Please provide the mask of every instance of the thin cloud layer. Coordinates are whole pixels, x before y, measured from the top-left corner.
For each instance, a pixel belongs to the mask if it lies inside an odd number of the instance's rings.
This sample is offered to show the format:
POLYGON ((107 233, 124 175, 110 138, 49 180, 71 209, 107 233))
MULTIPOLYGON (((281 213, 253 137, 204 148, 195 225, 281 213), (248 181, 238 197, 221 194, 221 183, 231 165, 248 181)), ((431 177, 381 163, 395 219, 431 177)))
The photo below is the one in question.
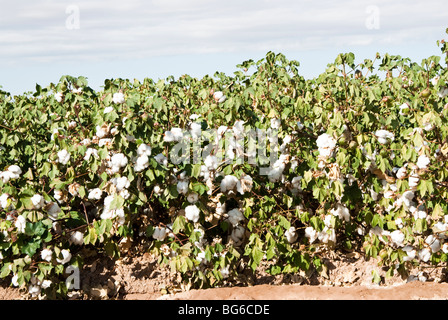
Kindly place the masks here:
POLYGON ((83 1, 65 2, 53 0, 39 1, 22 0, 5 3, 0 14, 0 58, 1 64, 10 66, 32 61, 42 63, 60 62, 68 59, 72 61, 101 61, 115 59, 139 59, 157 56, 247 51, 280 51, 291 50, 304 51, 339 46, 358 46, 409 43, 416 43, 429 39, 438 39, 443 35, 448 19, 448 6, 445 0, 411 1, 320 1, 294 1, 290 0, 258 1, 160 0, 147 1, 139 0, 117 1, 83 1))

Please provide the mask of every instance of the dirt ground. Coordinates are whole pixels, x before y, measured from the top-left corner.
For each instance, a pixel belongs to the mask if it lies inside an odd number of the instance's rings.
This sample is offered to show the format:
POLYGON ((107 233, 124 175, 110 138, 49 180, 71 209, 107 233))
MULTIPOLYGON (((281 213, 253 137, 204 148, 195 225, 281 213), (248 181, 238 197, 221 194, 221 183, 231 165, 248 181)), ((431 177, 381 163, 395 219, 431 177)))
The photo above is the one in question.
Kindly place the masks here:
MULTIPOLYGON (((158 265, 156 259, 148 253, 128 257, 115 261, 106 257, 92 257, 80 272, 81 280, 81 288, 70 292, 70 299, 93 299, 142 300, 383 300, 413 300, 417 299, 448 300, 448 285, 446 281, 445 268, 425 268, 423 272, 416 270, 406 279, 402 279, 398 274, 386 280, 386 271, 377 266, 377 262, 372 260, 366 261, 359 255, 332 257, 325 262, 327 270, 324 274, 278 276, 274 277, 265 273, 261 270, 257 273, 257 277, 246 281, 250 285, 234 284, 228 284, 224 287, 211 289, 193 290, 179 283, 179 279, 175 275, 171 274, 169 269, 158 265), (372 273, 375 269, 381 280, 379 284, 373 284, 372 279, 372 273)), ((23 290, 10 287, 9 281, 5 280, 0 283, 0 300, 16 300, 28 298, 23 290)))

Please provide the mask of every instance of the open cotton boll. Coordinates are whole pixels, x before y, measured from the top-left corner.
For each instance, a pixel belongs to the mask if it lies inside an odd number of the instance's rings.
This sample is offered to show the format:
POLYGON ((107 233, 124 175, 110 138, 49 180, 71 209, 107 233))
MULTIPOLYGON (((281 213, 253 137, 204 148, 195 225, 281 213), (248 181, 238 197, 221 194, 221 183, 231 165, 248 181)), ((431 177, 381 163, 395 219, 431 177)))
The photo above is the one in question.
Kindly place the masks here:
POLYGON ((403 116, 407 115, 409 113, 410 107, 407 103, 403 103, 399 108, 399 114, 403 116))
POLYGON ((114 154, 111 159, 111 163, 113 167, 120 167, 118 168, 124 167, 126 166, 128 162, 128 158, 122 153, 116 153, 118 154, 114 154))
POLYGON ((437 252, 441 249, 441 245, 439 240, 433 235, 431 234, 426 238, 425 243, 428 244, 433 254, 437 252))
POLYGON ((419 156, 416 165, 421 169, 427 169, 428 166, 430 162, 429 156, 428 158, 425 154, 419 156))
POLYGON ((226 96, 221 91, 217 91, 213 93, 213 97, 216 102, 221 103, 225 101, 226 100, 226 96))
POLYGON ((70 154, 67 150, 63 149, 57 153, 58 157, 58 162, 64 165, 65 165, 69 162, 70 158, 70 154))
POLYGON ((297 235, 295 227, 291 227, 286 231, 285 232, 285 237, 286 237, 288 242, 291 243, 295 242, 297 240, 298 236, 298 233, 297 235))
POLYGON ((331 157, 333 153, 336 146, 336 140, 328 134, 327 133, 323 133, 317 138, 316 142, 318 149, 319 155, 322 157, 327 158, 331 157))
POLYGON ((47 212, 51 219, 56 219, 58 218, 58 214, 62 211, 58 204, 56 203, 50 203, 47 207, 47 212))
POLYGON ((238 180, 235 176, 231 175, 226 175, 222 180, 220 186, 222 192, 226 192, 232 190, 237 186, 238 180))
POLYGON ((190 192, 187 197, 187 201, 190 203, 195 203, 199 200, 199 196, 198 193, 194 192, 190 192))
POLYGON ((57 101, 58 102, 60 103, 62 101, 63 97, 63 96, 62 92, 58 92, 54 94, 54 97, 57 101))
POLYGON ((197 139, 201 137, 202 130, 201 125, 201 124, 193 122, 190 126, 190 132, 192 136, 193 139, 197 139))
POLYGON ((92 154, 97 160, 99 157, 97 149, 93 148, 88 148, 86 151, 84 158, 83 158, 85 161, 89 161, 92 154))
POLYGON ((15 179, 19 178, 22 171, 20 167, 16 165, 11 165, 9 166, 8 166, 7 170, 10 174, 10 177, 11 179, 15 179))
POLYGON ((227 213, 228 217, 228 221, 232 224, 232 226, 236 227, 239 223, 240 222, 244 220, 244 217, 242 213, 239 209, 236 208, 231 210, 227 213))
POLYGON ((41 251, 41 258, 46 261, 49 262, 51 262, 52 258, 52 254, 53 254, 52 250, 45 248, 41 251))
POLYGON ((233 229, 230 236, 231 236, 231 238, 234 242, 236 246, 239 246, 244 238, 245 234, 245 230, 243 226, 242 226, 239 225, 234 228, 233 229))
POLYGON ((141 143, 137 149, 137 152, 138 156, 147 155, 145 156, 150 156, 152 151, 151 147, 146 144, 142 143, 142 145, 141 143))
POLYGON ((154 158, 156 161, 157 162, 162 165, 167 166, 168 164, 168 160, 166 156, 161 153, 157 155, 154 158))
POLYGON ((279 129, 281 126, 281 120, 277 118, 272 118, 270 122, 272 130, 273 129, 279 129))
POLYGON ((130 186, 130 182, 127 177, 123 176, 123 177, 114 178, 110 181, 116 186, 116 188, 118 192, 122 191, 122 190, 127 188, 130 186))
POLYGON ((97 200, 101 199, 102 195, 102 190, 98 188, 93 188, 95 189, 90 190, 88 195, 88 199, 91 200, 97 200))
POLYGON ((407 177, 407 164, 404 165, 404 166, 398 169, 396 173, 396 177, 399 179, 403 179, 407 177))
POLYGON ((183 131, 181 128, 175 127, 177 128, 173 128, 170 130, 165 132, 163 140, 166 142, 177 142, 183 139, 183 131))
POLYGON ((200 216, 200 212, 199 208, 195 205, 190 205, 185 208, 185 215, 186 219, 194 222, 198 222, 200 216))
POLYGON ((112 101, 116 104, 121 104, 125 102, 125 98, 123 93, 122 92, 118 92, 113 94, 112 101))
POLYGON ((17 229, 18 234, 19 233, 23 233, 25 232, 26 222, 26 218, 24 217, 25 216, 19 215, 16 220, 14 224, 17 229))
POLYGON ((396 245, 400 247, 404 246, 405 235, 404 235, 402 231, 398 230, 396 230, 392 232, 391 231, 390 235, 392 242, 396 245))
POLYGON ((446 98, 444 97, 448 96, 448 87, 441 87, 438 93, 438 96, 441 98, 446 98))
POLYGON ((347 222, 350 220, 350 213, 348 208, 343 205, 339 203, 335 206, 337 207, 330 210, 330 211, 334 216, 338 216, 341 220, 343 220, 347 222))
POLYGON ((69 262, 71 260, 72 256, 70 252, 66 249, 62 249, 60 253, 62 256, 62 258, 56 258, 57 262, 61 264, 65 264, 69 262))
POLYGON ((416 257, 417 253, 417 251, 411 246, 408 245, 402 248, 402 249, 405 253, 406 251, 407 256, 403 257, 403 261, 411 261, 416 257))
POLYGON ((31 198, 31 202, 32 202, 35 209, 41 209, 44 205, 44 198, 40 194, 36 194, 31 198))
POLYGON ((394 134, 386 130, 378 130, 375 132, 375 136, 377 137, 379 143, 383 144, 387 144, 389 141, 393 141, 394 139, 394 134))
POLYGON ((217 169, 219 165, 219 163, 218 159, 216 156, 208 155, 204 160, 204 164, 208 170, 212 171, 217 169))
POLYGON ((189 187, 189 182, 187 181, 179 181, 177 184, 177 191, 181 194, 187 194, 189 187))
POLYGON ((144 154, 142 154, 137 158, 134 166, 134 170, 137 172, 143 171, 145 169, 149 166, 149 160, 148 155, 144 154))
POLYGON ((410 176, 408 179, 408 183, 410 188, 414 188, 417 187, 420 179, 418 176, 410 176))
POLYGON ((167 235, 167 229, 162 227, 155 227, 154 232, 152 236, 155 240, 164 241, 167 235))
POLYGON ((80 245, 84 244, 84 238, 83 233, 79 231, 76 231, 72 233, 69 240, 70 243, 76 245, 80 245))
POLYGON ((424 248, 418 252, 418 258, 424 262, 428 262, 431 257, 431 252, 429 248, 424 248))

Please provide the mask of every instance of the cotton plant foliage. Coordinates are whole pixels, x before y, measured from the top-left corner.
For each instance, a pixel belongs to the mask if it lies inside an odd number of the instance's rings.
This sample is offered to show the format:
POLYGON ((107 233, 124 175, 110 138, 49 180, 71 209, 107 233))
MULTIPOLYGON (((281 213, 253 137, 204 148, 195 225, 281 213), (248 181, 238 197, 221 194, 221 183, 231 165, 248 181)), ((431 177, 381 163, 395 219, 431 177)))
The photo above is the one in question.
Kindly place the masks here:
MULTIPOLYGON (((357 63, 353 54, 339 54, 321 76, 306 80, 299 74, 299 62, 287 60, 284 55, 268 52, 264 59, 244 61, 231 76, 219 73, 199 79, 185 75, 177 79, 170 77, 156 82, 148 78, 142 80, 106 79, 102 91, 92 90, 84 77, 64 76, 55 84, 16 96, 0 90, 0 277, 10 279, 12 286, 26 288, 31 297, 65 297, 74 286, 66 282, 68 267, 81 269, 86 248, 118 258, 126 253, 125 243, 146 243, 148 249, 193 287, 201 288, 232 284, 241 272, 256 272, 263 262, 272 275, 312 270, 322 271, 322 255, 329 250, 361 250, 368 257, 378 258, 390 276, 397 272, 405 276, 410 267, 426 264, 438 265, 447 261, 448 253, 448 165, 448 74, 445 61, 436 55, 415 64, 406 58, 384 54, 357 63)), ((448 49, 443 41, 438 43, 444 56, 448 49)))

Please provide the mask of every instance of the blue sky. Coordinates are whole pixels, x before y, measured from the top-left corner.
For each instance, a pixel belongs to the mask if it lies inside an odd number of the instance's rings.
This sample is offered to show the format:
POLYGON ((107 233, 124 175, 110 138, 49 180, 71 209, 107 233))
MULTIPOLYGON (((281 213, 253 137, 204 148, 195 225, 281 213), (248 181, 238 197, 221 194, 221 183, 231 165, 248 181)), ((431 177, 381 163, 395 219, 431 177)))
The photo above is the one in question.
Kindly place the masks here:
POLYGON ((300 72, 307 78, 315 77, 324 71, 327 64, 333 61, 339 52, 354 52, 358 61, 368 58, 374 58, 376 52, 401 55, 418 62, 431 55, 442 55, 435 42, 444 38, 448 40, 445 30, 448 26, 448 4, 447 0, 406 1, 358 0, 322 1, 264 0, 231 0, 227 1, 203 0, 113 0, 109 1, 85 0, 21 0, 4 3, 0 12, 0 84, 4 90, 17 94, 34 89, 36 83, 46 87, 50 82, 57 83, 61 75, 86 76, 92 88, 99 90, 105 79, 112 78, 142 79, 146 77, 156 79, 187 74, 198 77, 220 71, 231 75, 236 69, 236 65, 248 59, 259 60, 269 51, 284 53, 288 59, 301 62, 300 72))

